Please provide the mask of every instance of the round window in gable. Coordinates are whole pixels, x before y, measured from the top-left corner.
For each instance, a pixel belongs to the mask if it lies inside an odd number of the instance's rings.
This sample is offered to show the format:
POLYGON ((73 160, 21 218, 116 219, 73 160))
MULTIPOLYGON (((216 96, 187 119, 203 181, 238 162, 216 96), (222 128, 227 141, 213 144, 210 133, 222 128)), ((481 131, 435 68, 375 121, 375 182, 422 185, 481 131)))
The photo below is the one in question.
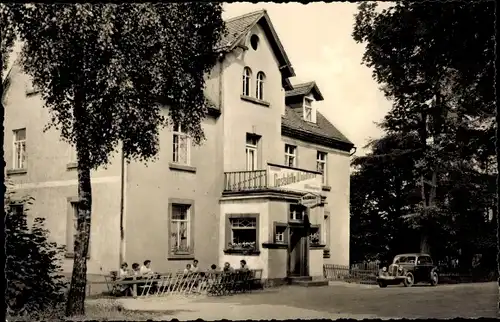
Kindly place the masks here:
POLYGON ((251 36, 250 41, 251 47, 255 50, 257 50, 259 41, 259 37, 255 34, 251 36))

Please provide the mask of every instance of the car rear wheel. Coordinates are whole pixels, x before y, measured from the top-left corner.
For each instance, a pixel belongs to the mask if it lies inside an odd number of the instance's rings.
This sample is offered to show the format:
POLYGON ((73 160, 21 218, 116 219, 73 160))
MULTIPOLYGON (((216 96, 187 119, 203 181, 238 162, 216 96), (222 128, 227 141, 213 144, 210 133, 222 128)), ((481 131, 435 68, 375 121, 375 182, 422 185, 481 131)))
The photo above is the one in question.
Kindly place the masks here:
POLYGON ((386 288, 387 286, 388 285, 384 282, 378 282, 379 287, 382 288, 386 288))
POLYGON ((438 273, 436 271, 432 271, 431 274, 430 278, 430 282, 432 286, 436 286, 438 284, 439 278, 438 273))
POLYGON ((410 272, 408 272, 405 276, 405 278, 403 282, 405 287, 411 287, 414 283, 414 275, 410 272))

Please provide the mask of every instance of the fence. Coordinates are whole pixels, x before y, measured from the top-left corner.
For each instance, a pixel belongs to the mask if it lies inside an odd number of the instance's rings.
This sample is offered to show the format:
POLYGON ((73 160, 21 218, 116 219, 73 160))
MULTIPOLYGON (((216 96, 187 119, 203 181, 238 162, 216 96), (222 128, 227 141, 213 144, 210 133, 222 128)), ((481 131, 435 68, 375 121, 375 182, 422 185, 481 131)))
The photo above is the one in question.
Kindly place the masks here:
POLYGON ((365 284, 376 284, 376 277, 379 271, 378 263, 358 263, 351 266, 352 267, 341 265, 324 264, 323 268, 324 272, 324 277, 331 281, 341 281, 358 283, 365 284))
POLYGON ((240 292, 244 292, 261 286, 262 270, 250 270, 248 271, 237 271, 230 273, 217 272, 211 273, 206 273, 202 272, 189 274, 179 273, 171 273, 155 275, 139 278, 131 277, 120 280, 113 280, 113 276, 107 276, 107 283, 111 294, 118 295, 148 296, 191 295, 226 295, 240 292))
MULTIPOLYGON (((378 263, 371 262, 369 263, 357 263, 350 266, 325 264, 323 267, 324 271, 324 277, 331 281, 341 281, 364 284, 376 284, 376 277, 379 272, 379 267, 378 263)), ((469 283, 495 281, 498 277, 497 272, 489 272, 477 270, 462 271, 450 270, 450 268, 438 266, 439 276, 439 284, 446 284, 469 283)))
POLYGON ((445 266, 439 266, 439 283, 444 284, 470 283, 479 282, 485 282, 496 281, 498 278, 498 273, 495 271, 490 271, 478 269, 462 270, 451 269, 445 266))
POLYGON ((249 171, 227 172, 224 173, 225 179, 224 187, 224 191, 240 191, 262 189, 267 187, 267 170, 256 170, 254 171, 249 171))

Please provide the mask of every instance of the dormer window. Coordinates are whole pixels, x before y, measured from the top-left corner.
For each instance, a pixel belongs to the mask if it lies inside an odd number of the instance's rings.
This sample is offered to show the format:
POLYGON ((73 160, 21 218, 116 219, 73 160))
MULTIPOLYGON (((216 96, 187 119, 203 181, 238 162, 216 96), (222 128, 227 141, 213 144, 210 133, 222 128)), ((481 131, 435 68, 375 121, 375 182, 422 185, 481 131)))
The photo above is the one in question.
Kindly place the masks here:
POLYGON ((264 100, 263 92, 264 90, 264 84, 265 76, 263 72, 259 72, 257 75, 256 84, 256 98, 260 100, 264 100))
POLYGON ((245 67, 243 73, 243 80, 242 85, 243 83, 243 88, 242 95, 246 96, 250 96, 250 89, 251 73, 252 73, 250 68, 249 67, 245 67))
POLYGON ((313 100, 307 97, 304 97, 304 109, 303 113, 304 115, 304 119, 309 122, 313 122, 314 121, 313 112, 312 102, 313 100))

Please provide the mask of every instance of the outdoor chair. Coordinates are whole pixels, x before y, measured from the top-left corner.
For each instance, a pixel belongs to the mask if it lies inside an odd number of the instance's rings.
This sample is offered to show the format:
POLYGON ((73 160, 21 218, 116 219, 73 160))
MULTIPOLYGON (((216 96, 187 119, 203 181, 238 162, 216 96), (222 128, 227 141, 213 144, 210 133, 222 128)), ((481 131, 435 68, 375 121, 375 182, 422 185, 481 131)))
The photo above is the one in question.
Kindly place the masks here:
POLYGON ((137 283, 137 287, 139 296, 144 296, 149 294, 149 292, 153 289, 154 291, 154 287, 155 275, 150 275, 142 277, 143 282, 141 283, 137 283))
POLYGON ((207 286, 206 291, 207 295, 216 295, 218 288, 219 288, 221 275, 220 273, 212 272, 214 273, 210 273, 207 278, 207 286))
POLYGON ((240 270, 236 271, 233 287, 233 293, 244 292, 249 276, 250 271, 246 270, 240 270))
POLYGON ((250 278, 249 284, 249 288, 252 289, 259 289, 263 288, 262 281, 262 269, 254 269, 256 270, 251 270, 252 274, 250 278))
POLYGON ((219 296, 223 294, 224 293, 226 274, 224 273, 214 273, 213 277, 212 278, 212 285, 210 286, 208 294, 211 295, 219 296))

